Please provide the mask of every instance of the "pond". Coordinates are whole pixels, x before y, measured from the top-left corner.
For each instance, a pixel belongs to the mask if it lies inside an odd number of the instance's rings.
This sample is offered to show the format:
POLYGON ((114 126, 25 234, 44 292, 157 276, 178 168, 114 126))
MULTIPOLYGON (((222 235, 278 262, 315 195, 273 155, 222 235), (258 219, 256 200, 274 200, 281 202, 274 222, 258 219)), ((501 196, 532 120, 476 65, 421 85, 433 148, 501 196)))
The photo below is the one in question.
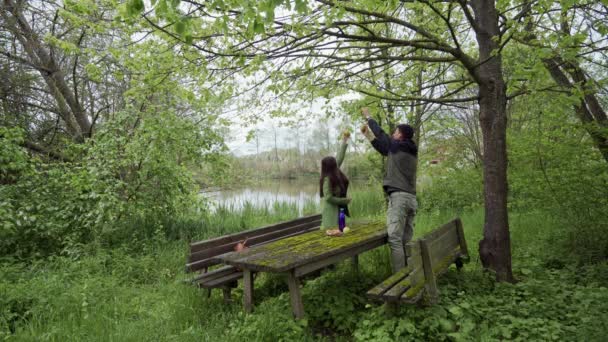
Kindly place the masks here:
POLYGON ((201 195, 212 201, 212 209, 222 206, 230 208, 237 211, 243 208, 246 204, 256 207, 272 207, 276 203, 285 203, 296 205, 298 209, 298 213, 301 215, 306 204, 311 205, 311 203, 319 204, 318 179, 312 178, 307 179, 287 180, 285 179, 262 182, 236 189, 212 190, 202 190, 201 195))
MULTIPOLYGON (((271 208, 277 203, 295 205, 298 210, 298 214, 302 215, 305 207, 318 206, 320 202, 318 179, 314 177, 291 180, 285 179, 265 181, 251 185, 247 185, 236 189, 208 189, 201 191, 201 195, 211 201, 211 210, 213 211, 220 206, 225 207, 234 211, 239 211, 246 205, 261 208, 271 208)), ((355 191, 359 191, 371 189, 377 193, 379 186, 371 187, 362 180, 351 180, 351 185, 349 188, 349 197, 355 191)))

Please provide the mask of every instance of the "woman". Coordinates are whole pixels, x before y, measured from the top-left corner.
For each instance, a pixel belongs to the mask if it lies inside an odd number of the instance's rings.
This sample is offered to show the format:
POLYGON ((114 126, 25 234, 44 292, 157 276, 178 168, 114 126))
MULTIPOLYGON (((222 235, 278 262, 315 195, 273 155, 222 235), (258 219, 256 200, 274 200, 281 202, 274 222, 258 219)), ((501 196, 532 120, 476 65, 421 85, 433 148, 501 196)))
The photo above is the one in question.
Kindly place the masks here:
POLYGON ((346 214, 349 216, 347 204, 352 200, 346 197, 349 181, 347 177, 343 174, 339 168, 343 162, 347 145, 349 134, 345 132, 338 154, 337 159, 331 156, 323 158, 321 162, 320 191, 322 210, 322 216, 321 229, 337 228, 338 224, 339 208, 344 208, 346 214))

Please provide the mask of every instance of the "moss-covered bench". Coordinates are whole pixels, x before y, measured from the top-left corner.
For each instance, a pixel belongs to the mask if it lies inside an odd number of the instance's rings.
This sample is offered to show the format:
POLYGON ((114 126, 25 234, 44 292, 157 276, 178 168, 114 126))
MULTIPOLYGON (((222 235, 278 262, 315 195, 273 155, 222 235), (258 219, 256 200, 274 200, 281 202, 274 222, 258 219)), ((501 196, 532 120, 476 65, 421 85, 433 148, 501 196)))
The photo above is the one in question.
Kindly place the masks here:
POLYGON ((407 266, 367 292, 369 298, 393 303, 416 303, 427 293, 429 303, 435 303, 438 298, 438 291, 436 283, 436 278, 447 270, 453 262, 459 270, 465 262, 469 261, 469 257, 461 220, 457 218, 434 230, 417 240, 409 242, 406 246, 407 266))
POLYGON ((312 215, 281 223, 228 235, 191 243, 185 268, 186 272, 196 272, 200 273, 189 281, 200 287, 209 289, 208 296, 212 288, 222 288, 224 292, 224 299, 229 301, 231 289, 236 286, 238 279, 243 278, 243 272, 234 266, 218 265, 222 263, 215 257, 234 251, 238 243, 246 239, 248 247, 264 244, 281 239, 319 229, 322 215, 312 215))

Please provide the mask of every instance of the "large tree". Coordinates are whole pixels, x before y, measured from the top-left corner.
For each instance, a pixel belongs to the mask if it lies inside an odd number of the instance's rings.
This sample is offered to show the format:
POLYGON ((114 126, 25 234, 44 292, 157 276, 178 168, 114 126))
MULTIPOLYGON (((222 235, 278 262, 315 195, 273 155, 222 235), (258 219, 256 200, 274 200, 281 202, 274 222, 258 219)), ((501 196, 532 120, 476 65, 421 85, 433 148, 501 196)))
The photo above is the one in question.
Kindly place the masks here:
POLYGON ((417 101, 447 105, 466 105, 476 101, 479 108, 479 116, 483 137, 485 219, 483 239, 480 243, 480 255, 484 267, 493 270, 500 281, 513 281, 507 205, 506 107, 508 95, 503 73, 502 50, 509 39, 513 18, 525 14, 526 7, 503 3, 499 9, 495 1, 472 0, 468 1, 351 1, 295 1, 295 9, 291 9, 292 1, 262 1, 258 2, 218 1, 209 2, 187 1, 188 19, 164 14, 171 11, 157 11, 159 17, 168 19, 165 24, 145 16, 149 23, 176 39, 180 39, 200 50, 205 56, 235 61, 236 68, 252 66, 267 73, 274 93, 287 92, 295 86, 316 95, 326 95, 336 89, 349 89, 395 101, 417 101), (430 84, 418 85, 417 89, 406 83, 397 85, 384 79, 387 69, 393 75, 415 67, 432 68, 437 74, 429 83, 439 92, 429 93, 430 84), (474 96, 468 96, 470 88, 478 89, 474 96), (376 89, 381 79, 385 89, 376 89), (377 72, 376 78, 372 79, 372 70, 377 72))

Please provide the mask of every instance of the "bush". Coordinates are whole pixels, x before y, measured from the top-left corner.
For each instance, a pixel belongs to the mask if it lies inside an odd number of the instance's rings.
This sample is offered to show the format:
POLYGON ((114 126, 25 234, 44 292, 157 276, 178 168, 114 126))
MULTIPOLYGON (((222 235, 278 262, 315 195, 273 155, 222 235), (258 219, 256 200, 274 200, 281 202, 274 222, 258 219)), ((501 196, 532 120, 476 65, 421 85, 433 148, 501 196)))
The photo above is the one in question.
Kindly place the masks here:
POLYGON ((433 170, 430 166, 429 173, 430 177, 425 181, 428 183, 418 194, 419 210, 428 212, 433 211, 454 211, 461 212, 465 210, 474 209, 483 206, 483 189, 482 174, 480 169, 470 168, 459 169, 445 168, 433 170))
POLYGON ((39 258, 50 255, 78 253, 81 245, 94 242, 114 244, 118 238, 128 242, 133 238, 168 235, 174 237, 182 232, 165 232, 164 217, 178 217, 195 212, 200 205, 197 198, 197 190, 190 173, 184 166, 186 162, 200 161, 202 150, 211 148, 215 139, 204 140, 196 130, 194 123, 166 112, 155 112, 135 124, 141 118, 131 116, 127 113, 118 113, 98 129, 95 137, 82 144, 68 144, 64 149, 66 155, 75 161, 52 161, 28 155, 20 145, 23 141, 23 132, 16 129, 0 128, 0 138, 3 148, 0 154, 0 243, 1 257, 9 256, 20 259, 39 258), (149 229, 141 233, 140 228, 149 229))

